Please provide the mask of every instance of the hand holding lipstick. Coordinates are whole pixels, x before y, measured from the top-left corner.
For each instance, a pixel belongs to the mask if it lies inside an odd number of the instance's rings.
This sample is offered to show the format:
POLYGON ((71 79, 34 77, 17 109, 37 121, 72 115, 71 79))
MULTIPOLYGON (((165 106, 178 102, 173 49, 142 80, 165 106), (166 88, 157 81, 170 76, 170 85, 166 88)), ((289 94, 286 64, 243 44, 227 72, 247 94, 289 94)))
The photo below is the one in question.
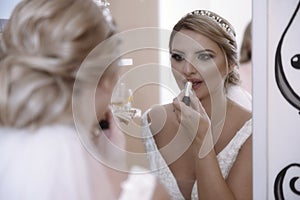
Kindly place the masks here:
POLYGON ((173 100, 173 106, 178 123, 181 127, 180 131, 192 141, 190 148, 192 148, 194 153, 198 156, 201 152, 201 157, 203 157, 213 148, 211 140, 211 122, 205 110, 197 96, 191 91, 191 86, 192 86, 191 82, 187 82, 184 91, 180 93, 178 97, 173 100), (182 99, 182 101, 179 100, 182 99))

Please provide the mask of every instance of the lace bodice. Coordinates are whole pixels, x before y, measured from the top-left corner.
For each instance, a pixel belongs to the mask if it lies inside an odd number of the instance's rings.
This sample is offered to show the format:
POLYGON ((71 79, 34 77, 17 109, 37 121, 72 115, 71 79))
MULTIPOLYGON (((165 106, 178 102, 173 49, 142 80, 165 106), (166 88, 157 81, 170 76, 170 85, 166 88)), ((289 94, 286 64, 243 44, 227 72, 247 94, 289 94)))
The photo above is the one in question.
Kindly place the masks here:
MULTIPOLYGON (((150 170, 156 175, 165 186, 168 190, 173 200, 180 200, 184 199, 184 198, 178 187, 176 180, 171 171, 168 167, 164 159, 158 150, 157 146, 152 135, 147 118, 147 111, 143 116, 142 121, 143 125, 143 129, 142 134, 146 152, 149 163, 150 170)), ((217 156, 219 164, 223 177, 226 178, 238 154, 239 150, 248 137, 252 134, 252 118, 244 124, 244 125, 236 134, 228 144, 217 156)), ((198 195, 196 183, 195 183, 193 188, 192 195, 192 199, 198 199, 198 195)))

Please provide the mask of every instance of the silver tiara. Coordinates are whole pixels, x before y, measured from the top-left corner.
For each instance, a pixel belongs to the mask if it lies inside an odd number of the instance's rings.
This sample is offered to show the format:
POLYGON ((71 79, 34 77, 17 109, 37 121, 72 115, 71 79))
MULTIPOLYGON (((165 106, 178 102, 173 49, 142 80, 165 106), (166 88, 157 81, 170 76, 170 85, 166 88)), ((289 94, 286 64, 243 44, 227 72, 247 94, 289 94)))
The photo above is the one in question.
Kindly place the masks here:
POLYGON ((196 10, 188 14, 191 15, 197 15, 206 16, 213 20, 214 21, 227 32, 233 35, 233 36, 237 36, 236 35, 234 31, 230 26, 230 25, 226 24, 228 23, 224 21, 221 17, 217 16, 213 13, 209 11, 205 10, 196 10))
POLYGON ((111 4, 107 1, 109 0, 93 0, 98 6, 102 6, 107 7, 111 4))

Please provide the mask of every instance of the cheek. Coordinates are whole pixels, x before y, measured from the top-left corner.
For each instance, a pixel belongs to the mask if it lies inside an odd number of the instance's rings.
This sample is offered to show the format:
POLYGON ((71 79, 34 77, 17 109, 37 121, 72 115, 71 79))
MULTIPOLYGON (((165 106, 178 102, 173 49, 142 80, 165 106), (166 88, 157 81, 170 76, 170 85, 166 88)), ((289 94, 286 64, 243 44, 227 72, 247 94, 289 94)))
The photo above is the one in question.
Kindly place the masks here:
POLYGON ((220 81, 220 79, 224 79, 228 73, 228 70, 224 62, 218 61, 214 62, 206 63, 207 64, 201 66, 204 68, 200 73, 205 78, 212 79, 220 81))
POLYGON ((222 63, 223 64, 220 64, 218 68, 219 72, 222 76, 223 77, 224 77, 229 73, 229 69, 226 65, 222 63))
POLYGON ((184 67, 184 66, 183 62, 178 62, 173 60, 175 59, 171 59, 171 62, 170 62, 172 70, 175 71, 177 71, 177 73, 182 73, 182 71, 184 67))
POLYGON ((225 77, 228 73, 229 75, 230 70, 228 65, 227 67, 227 58, 226 60, 224 56, 222 57, 220 57, 215 61, 217 66, 218 66, 219 73, 223 76, 221 77, 225 77))
POLYGON ((171 71, 172 69, 172 73, 177 83, 177 84, 181 90, 184 86, 183 83, 185 82, 185 78, 182 71, 178 70, 178 68, 172 66, 171 71))

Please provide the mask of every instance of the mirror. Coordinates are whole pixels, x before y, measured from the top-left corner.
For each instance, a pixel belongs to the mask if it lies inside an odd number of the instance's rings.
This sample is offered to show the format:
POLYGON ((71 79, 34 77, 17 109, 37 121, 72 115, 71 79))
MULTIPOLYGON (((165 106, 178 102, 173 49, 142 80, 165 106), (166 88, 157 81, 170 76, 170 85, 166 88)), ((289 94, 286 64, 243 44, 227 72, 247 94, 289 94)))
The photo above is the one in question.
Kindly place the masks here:
MULTIPOLYGON (((154 34, 150 37, 146 34, 141 38, 137 35, 131 38, 134 43, 140 43, 152 40, 154 44, 147 43, 144 49, 136 47, 132 49, 126 54, 122 56, 126 59, 131 59, 133 62, 129 65, 122 67, 123 73, 121 77, 124 82, 131 88, 137 88, 133 90, 134 106, 141 109, 143 113, 156 104, 164 104, 172 102, 174 97, 177 96, 180 91, 170 70, 170 57, 168 49, 168 44, 170 31, 177 21, 187 13, 197 9, 206 9, 211 10, 219 14, 229 21, 234 26, 238 45, 238 50, 240 50, 246 25, 252 20, 252 0, 242 1, 234 0, 223 2, 218 1, 190 0, 184 2, 159 0, 152 1, 138 0, 129 1, 115 0, 110 0, 110 9, 120 29, 120 32, 144 29, 154 27, 160 30, 157 35, 154 34), (146 80, 149 83, 157 83, 155 84, 147 84, 140 86, 134 85, 146 80), (141 69, 145 67, 154 69, 145 73, 141 69), (157 38, 157 40, 152 39, 157 38)), ((129 137, 128 150, 142 154, 144 150, 141 137, 137 133, 136 137, 129 137)), ((148 162, 145 154, 143 159, 137 159, 130 156, 128 161, 129 165, 139 162, 146 167, 148 167, 148 162)), ((149 29, 148 32, 150 33, 153 30, 149 29)))

